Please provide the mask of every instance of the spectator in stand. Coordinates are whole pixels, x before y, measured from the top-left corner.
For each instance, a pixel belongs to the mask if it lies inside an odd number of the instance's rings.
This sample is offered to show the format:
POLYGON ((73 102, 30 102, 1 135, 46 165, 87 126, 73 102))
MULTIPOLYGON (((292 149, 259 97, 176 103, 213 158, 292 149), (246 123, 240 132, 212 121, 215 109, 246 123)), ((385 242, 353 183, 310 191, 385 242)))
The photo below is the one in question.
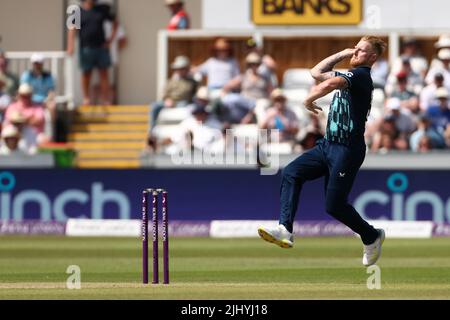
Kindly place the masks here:
MULTIPOLYGON (((197 90, 193 103, 186 106, 191 110, 201 110, 203 109, 207 111, 208 115, 209 123, 211 123, 214 119, 215 125, 219 124, 218 128, 221 129, 222 125, 217 121, 209 114, 207 110, 210 108, 210 102, 208 89, 206 86, 202 86, 197 90)), ((148 146, 146 151, 149 153, 160 153, 160 148, 169 145, 173 143, 172 139, 161 140, 152 133, 151 131, 147 141, 148 146)), ((177 146, 170 146, 168 149, 168 153, 177 148, 177 146)), ((179 136, 175 136, 175 140, 179 142, 182 140, 179 136)))
POLYGON ((44 70, 45 57, 41 53, 36 53, 31 56, 30 61, 32 65, 32 69, 24 72, 21 77, 21 83, 26 83, 30 85, 33 89, 33 95, 32 97, 33 103, 40 104, 42 105, 47 104, 49 108, 53 108, 55 104, 54 102, 55 92, 55 85, 53 77, 50 72, 44 70))
POLYGON ((212 98, 217 98, 221 93, 222 88, 231 80, 239 75, 240 73, 239 65, 237 61, 233 56, 233 51, 229 42, 223 38, 218 38, 215 42, 212 51, 212 57, 199 66, 193 68, 193 72, 198 75, 198 79, 199 83, 202 77, 207 77, 207 85, 212 98))
MULTIPOLYGON (((372 138, 371 145, 372 143, 371 151, 379 151, 380 149, 387 148, 391 144, 387 143, 392 140, 393 147, 391 148, 398 150, 404 150, 408 149, 408 140, 411 133, 415 130, 416 126, 410 112, 401 109, 401 100, 397 98, 389 98, 386 103, 387 114, 385 116, 378 125, 378 128, 372 138), (386 137, 389 136, 390 140, 386 137)), ((368 137, 369 142, 371 137, 368 137)))
POLYGON ((264 129, 276 129, 280 131, 280 142, 294 141, 299 130, 299 122, 296 114, 287 107, 287 98, 283 93, 281 89, 275 89, 271 94, 271 101, 272 105, 267 111, 266 116, 262 123, 261 128, 264 129))
POLYGON ((12 112, 9 120, 11 125, 17 128, 21 135, 21 138, 19 142, 19 149, 28 154, 32 155, 37 153, 38 149, 38 143, 36 133, 34 129, 27 124, 27 119, 18 111, 12 112))
MULTIPOLYGON (((441 35, 438 40, 434 45, 438 52, 442 49, 450 49, 450 35, 443 34, 445 35, 441 35)), ((436 68, 440 68, 444 65, 442 65, 442 62, 438 57, 434 57, 430 65, 430 69, 436 68)))
POLYGON ((193 103, 188 106, 191 110, 198 109, 202 108, 206 110, 211 109, 210 104, 209 91, 207 87, 203 86, 199 88, 198 89, 195 96, 193 100, 193 103))
POLYGON ((12 100, 10 96, 7 92, 6 90, 6 86, 8 82, 8 80, 5 75, 1 74, 0 75, 0 132, 1 130, 1 122, 2 124, 4 118, 4 114, 8 106, 11 104, 12 100))
POLYGON ((325 129, 319 117, 314 114, 310 114, 308 124, 302 129, 301 134, 301 138, 300 136, 298 142, 296 145, 294 150, 298 152, 305 151, 313 148, 318 140, 324 137, 325 133, 325 129))
POLYGON ((44 107, 46 120, 46 125, 45 132, 48 138, 52 139, 53 135, 53 130, 56 119, 55 83, 53 77, 50 72, 44 70, 45 57, 41 53, 36 53, 31 56, 30 61, 32 65, 32 69, 24 72, 21 77, 21 83, 28 83, 33 89, 33 95, 32 97, 33 103, 42 105, 44 107))
POLYGON ((407 87, 409 91, 413 92, 418 95, 419 95, 424 85, 422 77, 418 74, 413 71, 411 67, 410 60, 407 58, 403 58, 401 68, 399 72, 394 74, 393 72, 389 75, 385 89, 387 96, 390 96, 395 89, 396 89, 398 85, 397 80, 397 74, 400 73, 405 73, 407 78, 407 87))
POLYGON ((5 89, 9 96, 14 97, 16 96, 19 85, 19 80, 17 76, 8 71, 8 60, 7 60, 5 52, 1 49, 0 50, 0 76, 2 76, 7 79, 6 83, 6 87, 5 89))
MULTIPOLYGON (((111 12, 110 6, 104 4, 100 5, 96 4, 97 0, 82 0, 81 7, 81 28, 79 31, 80 64, 82 75, 83 105, 91 105, 90 93, 92 73, 96 68, 99 72, 101 95, 103 100, 101 104, 106 105, 111 104, 109 92, 110 90, 109 76, 108 71, 111 66, 111 60, 109 48, 116 35, 118 26, 118 22, 115 17, 111 12), (106 39, 104 27, 104 22, 108 20, 113 22, 113 29, 110 38, 106 39)), ((74 51, 75 43, 76 29, 69 30, 67 48, 67 54, 72 55, 74 51)))
POLYGON ((444 85, 444 78, 442 74, 440 73, 436 73, 434 77, 434 82, 426 86, 422 91, 420 95, 420 107, 422 111, 426 111, 432 104, 436 104, 438 102, 436 98, 436 91, 440 88, 445 88, 444 85))
POLYGON ((409 146, 408 141, 405 135, 401 133, 398 129, 396 125, 396 120, 393 116, 387 115, 382 120, 379 127, 379 130, 374 134, 370 148, 372 152, 376 152, 385 153, 391 150, 407 150, 409 146))
POLYGON ((432 124, 439 132, 444 133, 445 130, 450 122, 450 107, 448 99, 449 99, 449 91, 445 88, 439 88, 436 92, 436 97, 438 100, 438 104, 430 106, 426 112, 426 113, 430 119, 432 124))
POLYGON ((190 19, 188 14, 184 8, 184 0, 166 0, 166 4, 170 11, 172 16, 166 30, 175 30, 190 29, 190 19))
POLYGON ((255 53, 262 57, 261 63, 258 69, 258 73, 266 78, 270 80, 271 83, 274 88, 278 87, 278 80, 276 72, 277 68, 277 65, 274 59, 269 55, 263 53, 263 48, 259 46, 253 38, 251 38, 246 42, 246 46, 248 54, 255 53))
POLYGON ((33 90, 31 86, 25 83, 20 85, 18 92, 18 100, 7 108, 5 116, 4 126, 12 124, 18 125, 23 123, 23 127, 21 131, 22 135, 27 142, 28 150, 30 152, 36 151, 36 146, 43 142, 47 142, 48 140, 44 133, 45 121, 45 115, 44 108, 40 105, 33 103, 32 98, 33 90))
POLYGON ((185 107, 192 102, 197 89, 197 83, 190 74, 190 60, 184 56, 177 56, 171 66, 172 71, 173 69, 173 74, 171 78, 164 89, 163 100, 154 104, 152 110, 152 126, 154 126, 161 110, 165 108, 185 107))
POLYGON ((212 115, 208 111, 203 105, 196 105, 192 112, 192 116, 186 119, 180 123, 178 131, 174 134, 170 140, 171 145, 166 151, 171 154, 185 150, 199 150, 204 152, 208 152, 223 138, 222 131, 222 124, 212 115))
POLYGON ((397 74, 397 85, 390 97, 393 98, 398 98, 400 101, 402 110, 416 114, 420 112, 419 101, 418 96, 412 91, 408 90, 407 85, 408 80, 406 72, 401 71, 401 72, 397 74))
POLYGON ((380 139, 380 143, 379 147, 378 152, 384 154, 389 152, 393 150, 397 150, 395 143, 395 139, 390 135, 386 133, 381 133, 380 139))
POLYGON ((444 133, 444 137, 447 149, 448 148, 450 148, 450 124, 448 124, 444 133))
POLYGON ((448 88, 450 88, 450 49, 444 48, 445 49, 441 49, 438 53, 438 57, 442 65, 438 66, 431 67, 426 77, 425 81, 427 84, 431 84, 434 80, 435 75, 438 73, 442 74, 444 78, 444 86, 448 88))
POLYGON ((0 147, 0 155, 4 156, 19 155, 25 155, 26 153, 20 148, 19 143, 21 139, 21 135, 19 130, 16 126, 12 125, 8 125, 2 130, 1 135, 2 139, 2 143, 0 147))
POLYGON ((427 153, 431 151, 433 149, 431 139, 427 136, 425 135, 420 138, 417 151, 421 153, 427 153))
POLYGON ((419 147, 419 143, 423 136, 427 136, 430 140, 432 149, 441 149, 445 147, 445 141, 443 136, 432 126, 430 118, 426 114, 422 114, 419 119, 418 124, 418 129, 411 135, 410 142, 411 149, 416 152, 418 151, 419 147))
POLYGON ((410 62, 412 71, 417 74, 423 79, 425 78, 428 67, 428 63, 424 56, 420 52, 418 43, 416 39, 412 37, 408 37, 403 40, 403 44, 402 53, 399 58, 395 61, 393 66, 392 71, 395 74, 401 71, 402 67, 402 63, 403 59, 408 59, 410 62))
POLYGON ((269 79, 261 75, 258 71, 262 61, 261 56, 256 53, 250 53, 246 58, 246 69, 245 73, 234 78, 223 87, 223 96, 221 100, 221 105, 219 113, 222 121, 234 124, 239 123, 248 123, 253 122, 254 112, 257 102, 268 104, 268 100, 272 91, 272 85, 269 79))
MULTIPOLYGON (((124 26, 120 24, 118 24, 116 33, 115 37, 111 38, 113 33, 114 27, 114 23, 108 20, 103 23, 104 25, 105 35, 107 39, 112 39, 109 50, 111 59, 111 68, 108 69, 110 87, 109 92, 109 96, 108 101, 116 105, 118 96, 117 88, 116 77, 118 71, 120 52, 125 49, 128 43, 128 38, 124 26)), ((97 104, 102 100, 101 93, 101 87, 99 79, 98 74, 94 73, 91 80, 91 86, 93 89, 91 95, 91 101, 93 104, 97 104)))
POLYGON ((381 58, 375 62, 371 69, 371 75, 373 82, 374 88, 379 88, 384 90, 389 74, 389 65, 388 61, 384 58, 381 58))
POLYGON ((388 113, 386 114, 394 119, 396 127, 401 133, 407 137, 416 129, 416 125, 412 116, 410 112, 402 109, 400 99, 396 98, 391 98, 386 101, 386 106, 388 113))

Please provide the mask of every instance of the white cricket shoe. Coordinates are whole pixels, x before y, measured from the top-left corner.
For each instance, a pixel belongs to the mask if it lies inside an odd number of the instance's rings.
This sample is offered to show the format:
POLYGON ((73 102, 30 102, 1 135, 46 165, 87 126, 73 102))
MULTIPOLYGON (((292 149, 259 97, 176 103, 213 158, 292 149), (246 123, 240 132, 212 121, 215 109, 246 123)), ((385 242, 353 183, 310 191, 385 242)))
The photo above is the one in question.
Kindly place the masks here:
POLYGON ((280 224, 275 228, 258 227, 258 233, 261 238, 268 242, 273 243, 283 248, 292 248, 294 240, 293 234, 288 231, 285 226, 280 224))
POLYGON ((364 266, 370 266, 376 263, 379 258, 381 255, 381 248, 383 243, 385 239, 385 231, 382 229, 376 229, 379 233, 379 237, 377 238, 373 244, 368 245, 364 245, 364 253, 363 257, 362 262, 364 266))

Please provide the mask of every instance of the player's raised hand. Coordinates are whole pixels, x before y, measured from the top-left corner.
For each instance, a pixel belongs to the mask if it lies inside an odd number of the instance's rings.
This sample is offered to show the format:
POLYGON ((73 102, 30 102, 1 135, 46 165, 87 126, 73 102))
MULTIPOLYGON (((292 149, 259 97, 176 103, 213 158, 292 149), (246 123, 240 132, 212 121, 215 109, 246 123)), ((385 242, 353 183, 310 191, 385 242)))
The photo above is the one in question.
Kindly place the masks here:
POLYGON ((341 53, 343 58, 346 59, 344 58, 349 58, 353 56, 355 52, 355 49, 353 48, 348 48, 341 51, 341 53))

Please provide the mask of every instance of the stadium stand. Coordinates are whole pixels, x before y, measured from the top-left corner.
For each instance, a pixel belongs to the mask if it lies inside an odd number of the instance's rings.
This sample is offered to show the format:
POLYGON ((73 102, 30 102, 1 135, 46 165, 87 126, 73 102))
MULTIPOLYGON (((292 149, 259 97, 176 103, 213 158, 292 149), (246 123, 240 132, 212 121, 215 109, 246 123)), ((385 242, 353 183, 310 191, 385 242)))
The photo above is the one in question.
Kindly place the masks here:
MULTIPOLYGON (((67 142, 75 148, 77 156, 76 166, 83 168, 139 168, 143 150, 147 150, 149 143, 149 132, 160 141, 165 141, 174 135, 183 121, 190 117, 191 108, 163 108, 153 128, 149 119, 153 109, 146 106, 133 105, 109 106, 97 110, 94 106, 76 107, 75 102, 75 68, 73 59, 60 52, 40 52, 40 60, 55 82, 55 101, 58 105, 56 115, 46 114, 46 133, 52 138, 49 142, 67 142)), ((158 49, 159 53, 157 86, 160 90, 170 78, 168 74, 174 68, 168 62, 175 62, 181 55, 192 62, 191 76, 199 81, 198 85, 208 85, 211 79, 195 76, 201 68, 195 68, 211 58, 212 52, 204 48, 214 48, 213 52, 228 51, 233 58, 233 70, 245 70, 249 52, 270 58, 275 67, 271 71, 287 99, 288 109, 293 111, 298 119, 300 128, 296 140, 289 146, 274 148, 284 154, 297 152, 302 139, 309 138, 307 126, 312 122, 310 115, 302 105, 305 97, 315 84, 309 71, 319 58, 333 52, 336 47, 348 47, 361 37, 357 32, 333 37, 326 33, 320 32, 306 37, 303 33, 292 34, 287 31, 281 36, 268 31, 242 32, 188 30, 186 31, 159 32, 158 49), (259 50, 251 52, 249 43, 259 50), (303 53, 293 55, 292 51, 303 53)), ((392 66, 386 87, 377 82, 373 93, 372 110, 369 118, 367 141, 370 152, 386 152, 386 148, 371 147, 375 136, 379 135, 386 123, 395 111, 387 107, 387 99, 392 95, 402 101, 401 108, 414 123, 415 129, 399 133, 405 142, 400 147, 394 143, 388 151, 405 150, 412 152, 419 147, 410 148, 409 141, 413 134, 419 135, 416 128, 430 105, 436 106, 437 99, 430 97, 439 88, 439 83, 426 87, 424 77, 429 70, 444 70, 448 48, 444 46, 445 35, 435 35, 424 37, 412 38, 407 34, 394 37, 386 32, 382 37, 391 44, 380 66, 380 72, 387 66, 392 66), (407 94, 414 94, 416 103, 426 89, 427 104, 408 109, 404 108, 407 94), (407 79, 406 89, 400 86, 399 79, 407 79), (395 41, 399 50, 397 55, 392 51, 396 48, 395 41)), ((233 128, 238 136, 255 137, 268 110, 269 105, 257 102, 253 110, 254 119, 243 124, 222 122, 222 129, 233 128)), ((10 68, 18 76, 30 68, 36 53, 30 52, 6 52, 10 68)), ((444 113, 439 115, 440 128, 435 132, 445 144, 428 144, 425 136, 422 152, 427 152, 427 144, 432 149, 448 149, 449 132, 448 121, 444 113)), ((319 132, 323 131, 326 122, 326 111, 333 97, 332 93, 318 100, 325 113, 318 118, 319 132)), ((209 91, 211 100, 207 110, 214 116, 218 116, 214 107, 217 98, 224 98, 219 88, 212 86, 209 91)), ((234 87, 226 93, 239 95, 242 89, 234 87)), ((342 71, 346 67, 340 63, 337 70, 342 71)), ((143 152, 149 157, 156 155, 143 152)), ((165 147, 157 151, 164 153, 165 147)), ((389 143, 387 136, 382 137, 389 143)))
POLYGON ((77 111, 69 140, 74 146, 77 151, 78 156, 76 165, 80 168, 100 168, 104 167, 113 168, 135 168, 139 167, 139 160, 140 152, 144 149, 146 136, 148 131, 148 120, 149 106, 106 106, 105 110, 108 114, 99 113, 97 106, 81 106, 77 111))

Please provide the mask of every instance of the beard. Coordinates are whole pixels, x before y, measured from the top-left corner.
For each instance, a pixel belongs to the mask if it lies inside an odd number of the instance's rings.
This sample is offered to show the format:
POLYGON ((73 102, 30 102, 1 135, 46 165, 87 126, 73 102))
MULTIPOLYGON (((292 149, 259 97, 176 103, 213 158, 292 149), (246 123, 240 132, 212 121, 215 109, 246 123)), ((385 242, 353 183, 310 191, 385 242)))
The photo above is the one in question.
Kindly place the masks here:
POLYGON ((354 56, 352 56, 350 61, 350 65, 353 69, 354 68, 361 66, 370 66, 370 68, 373 64, 369 57, 363 58, 359 58, 359 59, 354 56))
POLYGON ((354 68, 358 66, 361 65, 361 61, 360 61, 355 57, 353 55, 350 61, 350 65, 353 69, 354 68))

